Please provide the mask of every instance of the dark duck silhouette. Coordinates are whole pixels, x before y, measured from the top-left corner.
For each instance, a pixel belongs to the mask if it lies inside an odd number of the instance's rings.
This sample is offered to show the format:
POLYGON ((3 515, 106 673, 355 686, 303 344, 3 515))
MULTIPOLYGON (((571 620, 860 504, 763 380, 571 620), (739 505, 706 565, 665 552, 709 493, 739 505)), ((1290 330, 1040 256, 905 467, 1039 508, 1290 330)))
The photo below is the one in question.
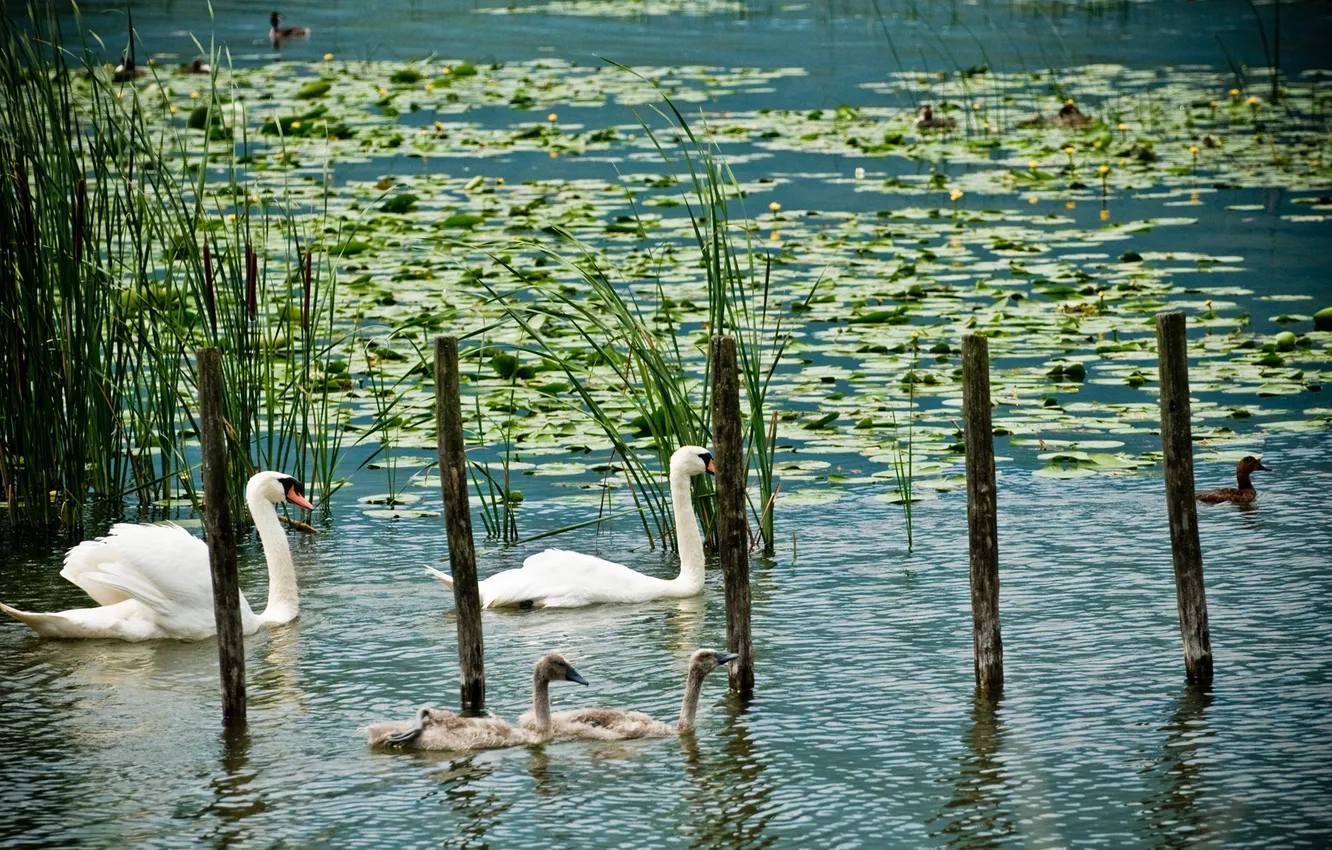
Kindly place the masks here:
POLYGON ((269 35, 271 41, 275 47, 279 47, 286 40, 309 37, 311 28, 306 27, 281 27, 283 17, 279 12, 273 11, 270 17, 271 26, 269 35))
POLYGON ((952 118, 935 116, 931 105, 925 104, 918 110, 918 116, 913 123, 916 129, 923 131, 936 130, 951 131, 956 129, 958 123, 952 118))
POLYGON ((1270 471, 1270 469, 1262 465, 1261 461, 1252 456, 1246 456, 1237 463, 1236 473, 1238 488, 1222 488, 1204 491, 1197 494, 1198 501, 1206 503, 1221 503, 1226 502, 1244 504, 1252 503, 1257 498, 1257 493, 1251 481, 1251 473, 1255 471, 1270 471))

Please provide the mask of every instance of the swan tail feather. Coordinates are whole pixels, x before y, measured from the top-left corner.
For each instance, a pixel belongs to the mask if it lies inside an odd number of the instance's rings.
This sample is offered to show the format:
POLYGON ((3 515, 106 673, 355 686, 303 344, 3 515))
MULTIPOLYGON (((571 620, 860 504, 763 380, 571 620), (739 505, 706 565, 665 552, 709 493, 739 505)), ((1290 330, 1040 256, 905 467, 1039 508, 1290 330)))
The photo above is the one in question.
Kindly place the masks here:
POLYGON ((0 602, 0 611, 27 626, 42 637, 71 639, 106 638, 135 641, 150 638, 151 624, 143 623, 144 628, 136 628, 124 619, 124 611, 118 610, 127 605, 138 605, 132 601, 116 605, 49 613, 23 612, 0 602))

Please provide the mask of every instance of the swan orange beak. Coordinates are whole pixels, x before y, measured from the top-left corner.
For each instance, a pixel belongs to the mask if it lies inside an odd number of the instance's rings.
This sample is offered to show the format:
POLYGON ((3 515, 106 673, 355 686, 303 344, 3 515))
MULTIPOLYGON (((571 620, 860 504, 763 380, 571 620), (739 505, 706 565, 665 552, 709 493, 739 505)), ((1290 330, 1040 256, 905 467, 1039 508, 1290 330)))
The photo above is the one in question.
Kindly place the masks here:
POLYGON ((297 492, 294 486, 287 491, 287 501, 297 505, 307 510, 315 510, 314 505, 303 495, 297 492))
POLYGON ((716 472, 714 460, 709 459, 706 468, 706 472, 710 475, 715 476, 716 472))

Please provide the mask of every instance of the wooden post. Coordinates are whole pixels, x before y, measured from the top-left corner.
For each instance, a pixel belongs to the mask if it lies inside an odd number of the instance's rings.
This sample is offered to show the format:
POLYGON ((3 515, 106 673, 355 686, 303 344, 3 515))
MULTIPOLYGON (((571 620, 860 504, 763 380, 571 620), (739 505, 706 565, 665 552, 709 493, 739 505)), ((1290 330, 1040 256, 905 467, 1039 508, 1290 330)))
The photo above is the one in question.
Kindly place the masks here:
POLYGON ((436 337, 435 342, 435 375, 437 432, 440 472, 457 620, 461 704, 464 711, 479 712, 485 707, 484 651, 480 603, 468 493, 468 477, 460 399, 458 346, 456 337, 436 337))
POLYGON ((748 562, 749 540, 745 513, 747 476, 739 401, 739 380, 735 339, 729 336, 713 336, 711 343, 712 397, 712 417, 716 475, 716 519, 718 550, 724 578, 727 622, 727 648, 740 656, 728 670, 731 690, 745 699, 753 694, 754 682, 750 612, 749 566, 748 562))
POLYGON ((991 413, 988 338, 978 335, 966 335, 962 342, 964 411, 971 596, 973 623, 974 669, 978 693, 992 697, 1000 696, 1003 688, 1003 657, 999 610, 999 591, 996 480, 991 413))
POLYGON ((244 729, 247 719, 244 647, 237 568, 235 530, 230 511, 227 465, 228 454, 224 422, 223 385, 221 353, 215 346, 198 350, 199 420, 205 505, 206 535, 211 573, 222 692, 224 726, 229 730, 244 729))
POLYGON ((1211 689, 1213 668, 1195 499, 1188 372, 1186 326, 1184 312, 1175 311, 1156 315, 1160 389, 1161 425, 1167 505, 1180 626, 1184 650, 1187 681, 1204 689, 1211 689))

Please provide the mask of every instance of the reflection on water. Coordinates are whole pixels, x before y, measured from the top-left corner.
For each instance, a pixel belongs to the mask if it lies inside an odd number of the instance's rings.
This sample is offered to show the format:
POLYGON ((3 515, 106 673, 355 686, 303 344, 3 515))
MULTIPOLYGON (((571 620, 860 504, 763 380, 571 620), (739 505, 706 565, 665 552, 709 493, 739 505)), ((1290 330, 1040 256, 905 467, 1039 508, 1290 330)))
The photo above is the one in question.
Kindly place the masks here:
POLYGON ((698 848, 723 848, 739 850, 768 847, 778 840, 775 835, 765 833, 765 827, 774 815, 771 803, 774 788, 764 779, 765 764, 745 722, 745 707, 732 695, 728 695, 723 729, 719 734, 725 741, 720 755, 700 745, 698 731, 684 732, 679 739, 685 759, 685 769, 693 787, 686 795, 694 833, 691 846, 698 848))
POLYGON ((1204 768, 1213 738, 1204 714, 1213 701, 1213 694, 1193 688, 1186 688, 1167 724, 1159 730, 1166 734, 1159 756, 1149 761, 1143 772, 1156 787, 1155 793, 1143 801, 1140 828, 1158 847, 1170 849, 1220 845, 1223 834, 1219 829, 1217 812, 1206 805, 1204 768))
POLYGON ((247 673, 250 679, 253 704, 266 708, 279 707, 284 711, 302 715, 308 711, 308 685, 300 671, 301 623, 297 621, 271 630, 262 638, 263 644, 250 663, 247 673))
POLYGON ((1008 780, 1003 757, 1004 730, 1000 710, 1002 702, 976 693, 973 700, 970 725, 961 739, 965 749, 959 757, 956 775, 947 780, 953 785, 952 795, 944 810, 931 820, 931 824, 942 822, 942 826, 932 831, 931 837, 944 837, 948 846, 968 850, 987 850, 1000 847, 1015 831, 1010 795, 1004 790, 1008 780))
POLYGON ((234 731, 221 734, 221 772, 214 775, 208 783, 214 798, 206 807, 203 814, 215 816, 220 823, 208 838, 215 847, 228 847, 253 839, 253 830, 245 821, 268 810, 266 794, 255 786, 259 767, 250 767, 251 736, 247 730, 234 731))
POLYGON ((484 785, 483 781, 495 771, 494 763, 481 760, 481 756, 466 756, 450 762, 443 768, 429 773, 430 778, 439 784, 437 790, 431 791, 426 797, 442 795, 457 816, 457 834, 448 836, 443 842, 443 847, 484 848, 490 846, 488 835, 500 822, 500 816, 513 805, 484 785))

